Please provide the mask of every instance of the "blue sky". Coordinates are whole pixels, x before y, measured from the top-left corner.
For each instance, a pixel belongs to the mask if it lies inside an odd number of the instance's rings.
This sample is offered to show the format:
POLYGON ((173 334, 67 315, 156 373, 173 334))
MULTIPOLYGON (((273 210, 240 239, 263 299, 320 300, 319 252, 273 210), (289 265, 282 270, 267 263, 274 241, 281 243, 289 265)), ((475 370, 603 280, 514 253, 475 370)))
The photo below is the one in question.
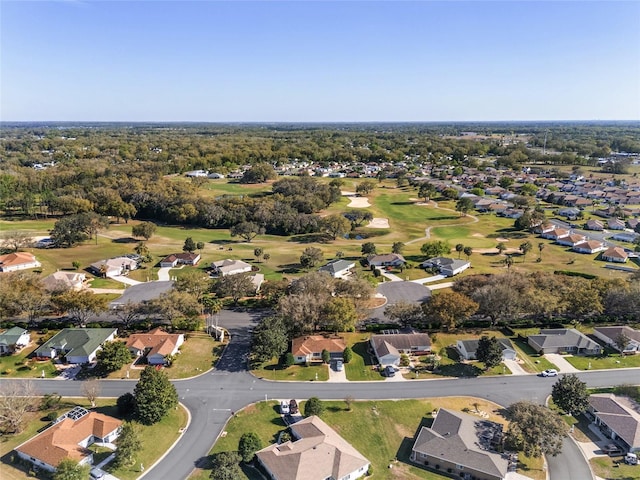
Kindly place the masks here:
POLYGON ((501 2, 303 1, 194 1, 115 1, 57 1, 41 2, 0 0, 0 119, 6 121, 64 120, 71 121, 282 121, 447 121, 640 119, 640 1, 501 2))

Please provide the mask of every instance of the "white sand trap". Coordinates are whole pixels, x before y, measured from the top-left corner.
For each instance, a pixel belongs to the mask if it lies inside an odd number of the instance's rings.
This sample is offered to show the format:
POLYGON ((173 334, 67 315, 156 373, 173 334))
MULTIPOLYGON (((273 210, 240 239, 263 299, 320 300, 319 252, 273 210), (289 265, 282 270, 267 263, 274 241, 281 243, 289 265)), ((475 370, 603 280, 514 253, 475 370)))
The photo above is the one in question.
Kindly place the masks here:
POLYGON ((344 196, 348 196, 350 197, 358 195, 355 193, 357 192, 345 191, 341 191, 341 195, 344 196))
POLYGON ((351 198, 351 202, 347 205, 347 207, 354 208, 364 208, 372 206, 369 202, 367 197, 349 197, 351 198))
POLYGON ((482 238, 485 236, 479 233, 475 233, 471 235, 473 236, 471 237, 478 237, 482 238))
POLYGON ((510 240, 507 238, 498 237, 497 239, 496 237, 496 241, 501 242, 507 242, 510 240))
POLYGON ((368 225, 369 228, 390 228, 389 226, 389 222, 387 218, 373 218, 369 224, 368 225))

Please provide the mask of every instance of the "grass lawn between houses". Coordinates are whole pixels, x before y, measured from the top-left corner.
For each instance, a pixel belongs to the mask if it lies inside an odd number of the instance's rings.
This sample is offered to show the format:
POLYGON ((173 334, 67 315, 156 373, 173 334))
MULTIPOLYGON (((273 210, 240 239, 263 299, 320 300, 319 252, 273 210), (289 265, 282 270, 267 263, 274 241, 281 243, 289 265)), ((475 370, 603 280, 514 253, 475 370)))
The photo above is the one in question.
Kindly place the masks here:
MULTIPOLYGON (((468 397, 449 397, 416 400, 352 402, 350 412, 342 401, 324 402, 326 410, 321 418, 371 461, 373 468, 373 479, 378 480, 404 479, 409 480, 442 480, 449 478, 407 463, 415 437, 423 421, 430 419, 433 410, 442 407, 458 410, 465 408, 474 409, 476 402, 480 411, 488 412, 490 420, 505 424, 505 420, 496 413, 501 407, 485 400, 468 397)), ((240 436, 244 433, 253 431, 259 436, 264 446, 274 443, 279 432, 286 428, 277 410, 277 402, 261 402, 249 406, 236 414, 229 422, 224 433, 216 442, 210 453, 237 450, 240 436)), ((542 469, 542 459, 524 459, 522 473, 538 480, 545 479, 545 473, 542 469)), ((190 480, 203 480, 209 477, 211 466, 195 471, 190 480)), ((249 479, 256 478, 254 473, 249 479)), ((300 406, 303 412, 304 402, 300 406)))
POLYGON ((564 356, 564 359, 576 368, 580 370, 586 370, 623 368, 640 367, 640 355, 622 355, 618 353, 612 353, 598 356, 564 356))
POLYGON ((329 366, 321 363, 305 364, 298 364, 285 368, 280 365, 277 359, 273 359, 269 362, 267 362, 257 369, 252 370, 252 373, 259 378, 267 380, 284 381, 284 380, 295 381, 327 381, 329 378, 329 366))
POLYGON ((32 352, 40 346, 39 340, 43 341, 52 337, 55 332, 49 332, 45 335, 34 331, 30 331, 31 337, 31 343, 16 354, 12 355, 0 356, 0 378, 41 378, 43 370, 46 378, 53 378, 59 375, 52 361, 37 361, 27 358, 32 352))
MULTIPOLYGON (((140 434, 142 449, 138 455, 136 465, 130 468, 112 469, 108 465, 104 468, 123 480, 134 480, 140 475, 139 468, 141 462, 147 469, 164 454, 180 435, 180 429, 186 427, 187 417, 187 411, 181 407, 171 411, 160 422, 154 425, 141 427, 140 434)), ((61 414, 78 405, 89 408, 89 402, 83 398, 63 398, 61 404, 54 409, 37 411, 30 414, 25 424, 26 428, 20 433, 15 435, 0 435, 0 479, 5 480, 21 480, 32 478, 24 468, 12 463, 12 450, 34 436, 38 430, 50 423, 45 417, 50 411, 55 411, 61 414)), ((114 399, 98 399, 96 411, 117 417, 114 399)))

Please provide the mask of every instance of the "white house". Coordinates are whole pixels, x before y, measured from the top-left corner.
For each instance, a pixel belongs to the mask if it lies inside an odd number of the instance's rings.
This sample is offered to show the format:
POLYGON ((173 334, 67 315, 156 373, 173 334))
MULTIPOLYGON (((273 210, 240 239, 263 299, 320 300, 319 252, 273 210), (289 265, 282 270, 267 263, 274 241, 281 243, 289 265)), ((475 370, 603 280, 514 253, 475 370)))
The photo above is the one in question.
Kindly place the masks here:
POLYGON ((419 355, 431 353, 431 342, 428 334, 420 333, 390 333, 388 334, 380 334, 372 335, 370 339, 371 346, 379 364, 384 365, 399 365, 402 354, 413 355, 419 355))
POLYGON ((231 275, 246 273, 251 272, 253 266, 241 260, 224 259, 226 260, 215 261, 210 264, 216 274, 224 276, 231 275))
POLYGON ((330 274, 334 278, 345 278, 351 274, 351 269, 355 268, 355 263, 349 261, 338 259, 339 260, 334 260, 319 268, 319 271, 324 271, 330 274))
POLYGON ((37 261, 33 254, 26 252, 16 252, 4 255, 0 255, 0 272, 9 272, 40 267, 41 263, 37 261))
POLYGON ((81 290, 85 287, 86 277, 85 273, 62 271, 57 271, 46 277, 41 281, 46 290, 51 292, 61 290, 65 291, 68 290, 73 290, 77 291, 81 290))
POLYGON ((602 259, 605 261, 620 263, 625 263, 628 259, 628 255, 622 247, 618 247, 612 246, 607 249, 602 255, 602 259))
MULTIPOLYGON (((476 354, 479 342, 479 340, 458 340, 456 344, 456 348, 462 358, 466 360, 477 360, 476 354)), ((497 338, 498 341, 502 349, 502 360, 516 360, 517 353, 509 339, 503 338, 497 338)))
POLYGON ((586 240, 588 241, 581 242, 573 246, 572 250, 579 253, 591 254, 606 250, 606 248, 602 242, 595 240, 586 240))
POLYGON ((469 268, 471 266, 470 262, 465 260, 442 257, 435 257, 424 261, 421 265, 422 268, 436 268, 440 274, 450 277, 458 274, 469 268))
POLYGON ((167 357, 175 355, 179 352, 179 348, 184 342, 184 334, 170 334, 162 331, 159 327, 147 333, 137 334, 133 334, 129 336, 126 342, 126 346, 133 355, 138 356, 146 355, 147 363, 151 365, 163 365, 167 363, 167 357))
POLYGON ((192 170, 194 171, 189 171, 185 173, 185 176, 194 178, 199 177, 206 177, 208 176, 208 172, 204 170, 192 170))
POLYGON ((27 346, 30 342, 30 333, 25 329, 18 327, 13 327, 0 334, 0 354, 11 354, 16 352, 27 346))
POLYGON ((171 254, 166 257, 160 261, 160 267, 165 268, 173 268, 180 264, 187 265, 196 266, 200 259, 200 254, 184 252, 185 253, 181 253, 171 254))
POLYGON ((67 362, 73 364, 84 364, 92 362, 96 359, 97 352, 105 342, 114 340, 117 332, 116 328, 65 328, 59 332, 37 349, 34 351, 36 357, 46 357, 50 358, 65 357, 67 362))
POLYGON ((101 276, 112 277, 126 274, 130 271, 138 269, 138 261, 131 258, 122 256, 96 262, 90 265, 89 269, 93 274, 101 276))

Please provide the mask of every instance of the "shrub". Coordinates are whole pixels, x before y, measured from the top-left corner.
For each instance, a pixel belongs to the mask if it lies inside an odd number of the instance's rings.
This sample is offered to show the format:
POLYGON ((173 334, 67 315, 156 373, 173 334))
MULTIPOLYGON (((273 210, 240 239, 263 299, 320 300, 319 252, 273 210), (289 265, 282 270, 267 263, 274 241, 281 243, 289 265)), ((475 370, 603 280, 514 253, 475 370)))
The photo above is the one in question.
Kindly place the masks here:
POLYGON ((409 365, 410 364, 410 360, 408 355, 403 353, 402 355, 401 353, 400 365, 405 367, 409 365))
POLYGON ((291 352, 287 352, 282 356, 281 361, 282 366, 286 368, 290 367, 290 366, 294 365, 295 362, 295 358, 291 352))
POLYGON ((54 421, 59 417, 59 413, 56 411, 52 411, 48 413, 45 418, 49 421, 54 421))
POLYGON ((373 466, 370 464, 367 471, 367 476, 372 476, 373 474, 373 466))
POLYGON ((127 416, 133 412, 135 408, 135 398, 133 394, 128 392, 118 397, 117 401, 117 405, 118 413, 123 416, 127 416))
POLYGON ((347 346, 344 350, 343 353, 343 359, 344 363, 348 363, 352 360, 353 356, 353 352, 351 348, 347 346))

